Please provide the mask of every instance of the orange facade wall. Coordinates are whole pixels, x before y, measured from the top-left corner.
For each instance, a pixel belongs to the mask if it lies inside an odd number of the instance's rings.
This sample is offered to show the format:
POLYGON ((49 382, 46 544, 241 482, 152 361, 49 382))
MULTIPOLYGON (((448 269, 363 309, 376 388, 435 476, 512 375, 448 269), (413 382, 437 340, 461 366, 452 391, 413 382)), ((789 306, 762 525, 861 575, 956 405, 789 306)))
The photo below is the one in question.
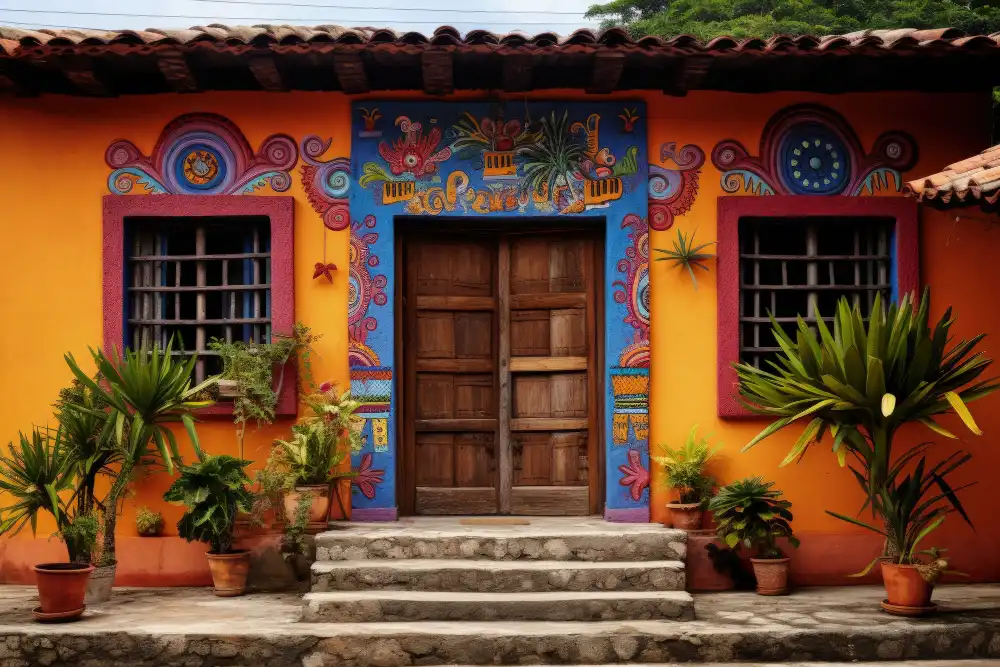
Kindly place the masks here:
MULTIPOLYGON (((0 143, 4 148, 0 198, 3 204, 0 251, 0 303, 5 323, 0 332, 0 443, 16 438, 17 430, 52 421, 50 404, 70 377, 61 356, 67 350, 80 358, 101 341, 101 197, 108 192, 104 150, 115 139, 129 139, 147 154, 164 125, 183 112, 214 112, 235 121, 255 149, 265 137, 278 131, 299 139, 311 133, 333 138, 330 155, 349 155, 350 99, 340 95, 242 93, 90 100, 51 97, 0 101, 0 143)), ((753 474, 774 479, 793 503, 802 547, 795 556, 795 578, 801 583, 846 583, 841 574, 861 567, 877 553, 878 541, 824 514, 826 509, 852 514, 861 506, 861 496, 850 474, 837 467, 833 454, 816 449, 797 465, 776 468, 795 438, 792 433, 771 439, 744 455, 738 451, 763 425, 760 421, 723 421, 716 417, 716 293, 712 275, 701 279, 696 292, 686 277, 663 262, 652 264, 650 444, 680 442, 694 423, 726 445, 715 472, 722 481, 753 474)), ((653 94, 617 96, 646 101, 650 156, 666 141, 699 145, 707 155, 721 139, 737 139, 755 153, 765 122, 784 106, 804 102, 822 103, 846 116, 867 150, 884 130, 903 130, 915 137, 921 157, 907 177, 921 176, 983 149, 989 143, 990 103, 988 95, 855 94, 828 96, 786 93, 755 96, 704 92, 677 99, 653 94)), ((920 228, 920 283, 932 285, 937 315, 950 303, 956 308, 958 335, 990 332, 983 349, 1000 354, 1000 311, 993 306, 1000 279, 1000 220, 971 209, 956 215, 922 210, 920 228)), ((313 265, 323 257, 324 228, 296 179, 288 194, 295 196, 295 315, 323 336, 314 366, 317 377, 348 384, 346 271, 330 283, 311 280, 313 265)), ((951 547, 955 565, 980 580, 1000 580, 1000 525, 992 488, 1000 463, 1000 397, 990 397, 972 408, 986 435, 962 437, 976 461, 958 474, 956 482, 980 480, 964 497, 978 532, 953 519, 943 528, 938 543, 951 547)), ((207 570, 199 549, 167 536, 157 541, 123 539, 118 584, 162 584, 205 583, 207 570), (166 562, 167 577, 148 564, 166 562)), ((42 521, 36 541, 28 534, 0 541, 0 581, 25 580, 31 563, 61 553, 58 542, 46 543, 52 525, 42 521)), ((706 157, 695 204, 674 226, 708 242, 715 238, 716 200, 722 193, 718 172, 706 157)), ((122 538, 134 538, 134 509, 141 504, 164 510, 170 532, 181 511, 159 500, 171 478, 159 473, 140 480, 119 524, 122 538)), ((227 420, 213 420, 199 426, 202 442, 213 452, 236 453, 234 429, 227 420)), ((286 434, 290 422, 282 421, 247 436, 246 457, 263 462, 273 438, 286 434)), ((348 232, 326 232, 327 260, 347 269, 348 232)), ((654 469, 652 519, 666 521, 668 495, 654 469)), ((676 231, 651 232, 651 247, 668 247, 676 231)), ((582 97, 580 93, 555 91, 532 96, 540 99, 582 97)), ((928 438, 927 432, 906 432, 910 443, 928 438)))

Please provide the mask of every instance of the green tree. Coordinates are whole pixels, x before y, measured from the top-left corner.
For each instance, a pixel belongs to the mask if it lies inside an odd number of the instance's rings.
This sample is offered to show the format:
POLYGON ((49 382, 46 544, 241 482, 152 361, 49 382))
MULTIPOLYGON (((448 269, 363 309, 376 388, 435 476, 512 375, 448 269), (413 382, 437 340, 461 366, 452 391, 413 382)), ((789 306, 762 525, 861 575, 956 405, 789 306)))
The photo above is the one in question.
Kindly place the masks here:
POLYGON ((692 34, 703 39, 721 35, 740 37, 767 37, 777 34, 810 34, 817 35, 842 34, 864 29, 927 28, 954 27, 971 34, 989 34, 1000 30, 1000 0, 614 0, 606 3, 592 5, 586 14, 587 18, 602 20, 602 27, 623 26, 634 36, 692 34))

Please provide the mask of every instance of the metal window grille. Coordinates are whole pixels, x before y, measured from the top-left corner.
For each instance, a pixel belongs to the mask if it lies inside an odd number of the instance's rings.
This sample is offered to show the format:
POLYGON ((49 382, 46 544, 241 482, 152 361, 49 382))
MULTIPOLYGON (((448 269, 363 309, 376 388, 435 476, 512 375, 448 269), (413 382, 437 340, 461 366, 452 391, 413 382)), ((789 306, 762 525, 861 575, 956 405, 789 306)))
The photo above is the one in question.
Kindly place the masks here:
POLYGON ((127 343, 135 349, 158 342, 162 347, 175 335, 175 355, 188 355, 195 351, 200 354, 195 373, 199 381, 221 370, 221 362, 207 346, 211 339, 269 342, 271 335, 271 292, 270 229, 267 217, 207 218, 142 218, 128 220, 130 238, 127 243, 127 343))
POLYGON ((797 327, 796 317, 801 314, 806 321, 816 322, 817 311, 828 324, 832 322, 836 304, 844 295, 860 306, 865 318, 870 314, 876 293, 885 301, 891 297, 891 267, 890 242, 894 221, 880 218, 811 218, 750 218, 741 220, 739 229, 741 294, 740 303, 740 360, 760 368, 773 361, 780 348, 773 334, 769 314, 773 316, 794 341, 797 327))

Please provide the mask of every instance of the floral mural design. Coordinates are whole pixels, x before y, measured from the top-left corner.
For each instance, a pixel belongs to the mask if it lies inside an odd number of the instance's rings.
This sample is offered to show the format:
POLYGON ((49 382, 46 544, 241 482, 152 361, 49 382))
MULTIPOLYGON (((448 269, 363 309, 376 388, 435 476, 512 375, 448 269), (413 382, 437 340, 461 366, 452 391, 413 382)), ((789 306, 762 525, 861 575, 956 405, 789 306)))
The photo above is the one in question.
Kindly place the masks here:
POLYGON ((618 467, 619 471, 623 474, 618 483, 623 487, 627 487, 630 495, 633 500, 638 502, 642 497, 644 491, 649 487, 650 479, 649 471, 643 463, 643 458, 640 452, 631 448, 627 453, 628 463, 618 467))
POLYGON ((725 140, 716 145, 712 153, 712 163, 722 171, 722 188, 729 193, 747 193, 759 195, 837 195, 858 196, 867 193, 873 195, 884 190, 900 191, 902 183, 901 172, 909 169, 916 163, 917 151, 915 142, 908 134, 898 131, 885 132, 877 138, 871 152, 866 152, 852 127, 840 114, 824 106, 804 104, 786 108, 773 116, 764 128, 760 143, 759 156, 752 156, 738 140, 725 140))
POLYGON ((136 186, 141 186, 141 194, 233 195, 250 193, 269 185, 274 192, 285 192, 291 185, 290 171, 298 161, 298 150, 293 139, 283 134, 275 134, 266 138, 255 153, 239 128, 227 118, 215 114, 193 113, 179 116, 163 129, 149 157, 145 155, 129 140, 117 140, 110 145, 105 154, 105 162, 113 170, 108 179, 108 188, 115 195, 131 194, 136 186))
POLYGON ((373 454, 369 453, 365 453, 362 457, 359 465, 352 480, 354 485, 357 486, 364 496, 369 499, 375 499, 377 485, 383 482, 385 470, 372 469, 373 454))

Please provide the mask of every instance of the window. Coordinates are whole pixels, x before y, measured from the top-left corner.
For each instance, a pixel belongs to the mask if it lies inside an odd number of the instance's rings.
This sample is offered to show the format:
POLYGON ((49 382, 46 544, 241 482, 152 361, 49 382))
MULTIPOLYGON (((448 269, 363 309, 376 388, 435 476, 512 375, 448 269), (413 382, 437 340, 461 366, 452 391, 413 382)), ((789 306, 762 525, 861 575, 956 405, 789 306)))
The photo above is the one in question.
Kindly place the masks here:
POLYGON ((893 234, 894 220, 883 218, 831 218, 817 217, 795 218, 741 218, 738 231, 740 251, 740 361, 761 368, 771 368, 766 362, 773 359, 780 350, 772 331, 771 314, 794 341, 798 315, 813 323, 818 315, 832 325, 835 308, 841 297, 846 296, 868 316, 877 293, 886 301, 892 298, 890 242, 893 234))
POLYGON ((832 321, 836 302, 844 295, 856 303, 867 316, 878 293, 885 300, 894 300, 900 294, 917 290, 917 217, 915 201, 897 197, 801 196, 762 196, 758 197, 723 197, 719 198, 718 255, 718 413, 724 417, 752 416, 736 400, 738 385, 732 364, 739 361, 767 369, 779 350, 768 315, 772 313, 782 327, 794 337, 797 315, 814 321, 818 311, 825 321, 832 321))
POLYGON ((265 217, 237 218, 126 218, 126 237, 128 241, 127 281, 127 342, 133 349, 158 342, 163 347, 173 335, 177 350, 198 352, 197 381, 221 371, 220 362, 208 346, 211 339, 269 342, 271 331, 271 300, 270 223, 265 217))
MULTIPOLYGON (((179 355, 199 351, 198 379, 220 371, 220 361, 207 349, 210 339, 269 341, 272 332, 291 332, 294 325, 293 245, 293 198, 284 196, 110 195, 104 197, 103 223, 104 305, 104 349, 135 347, 144 341, 164 343, 176 333, 179 355)), ((285 382, 276 408, 279 415, 295 415, 296 408, 295 383, 285 382)), ((231 414, 230 405, 218 404, 202 413, 231 414)))

